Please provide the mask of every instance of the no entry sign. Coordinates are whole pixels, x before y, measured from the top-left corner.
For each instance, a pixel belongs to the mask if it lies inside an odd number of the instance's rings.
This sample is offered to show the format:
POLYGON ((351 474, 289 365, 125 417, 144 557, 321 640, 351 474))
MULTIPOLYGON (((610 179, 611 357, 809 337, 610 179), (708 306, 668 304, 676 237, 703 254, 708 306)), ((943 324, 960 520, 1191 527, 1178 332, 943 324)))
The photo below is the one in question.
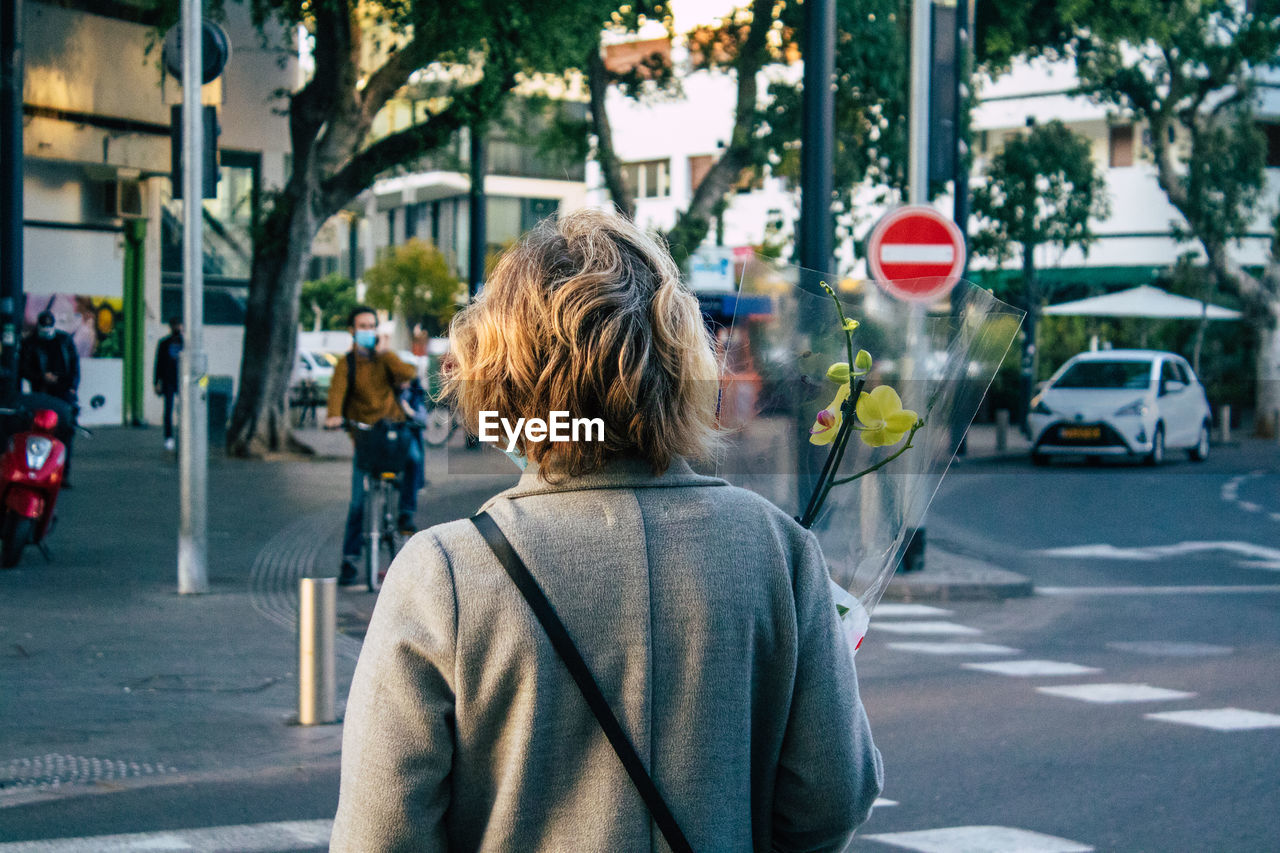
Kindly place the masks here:
POLYGON ((953 222, 932 208, 925 206, 904 206, 890 211, 877 223, 868 240, 868 264, 871 275, 880 286, 894 296, 908 301, 931 302, 950 291, 958 281, 966 260, 965 242, 962 234, 953 222))

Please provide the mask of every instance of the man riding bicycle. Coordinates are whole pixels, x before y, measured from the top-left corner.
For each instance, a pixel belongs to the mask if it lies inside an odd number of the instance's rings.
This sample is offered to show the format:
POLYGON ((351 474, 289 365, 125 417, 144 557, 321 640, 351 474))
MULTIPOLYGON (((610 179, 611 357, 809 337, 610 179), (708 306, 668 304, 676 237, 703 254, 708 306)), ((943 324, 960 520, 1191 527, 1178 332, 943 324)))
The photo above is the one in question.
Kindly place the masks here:
MULTIPOLYGON (((379 337, 377 330, 378 320, 374 309, 361 305, 352 310, 348 324, 354 340, 353 348, 335 368, 328 393, 326 428, 342 427, 344 419, 371 425, 381 420, 404 421, 407 415, 399 400, 400 390, 416 376, 416 369, 402 361, 379 337)), ((364 473, 353 460, 351 497, 346 521, 339 585, 353 585, 358 577, 357 565, 361 554, 365 492, 364 473)), ((411 457, 407 464, 409 469, 400 479, 400 498, 398 526, 406 534, 414 532, 414 518, 417 506, 417 477, 414 468, 417 463, 411 457)))

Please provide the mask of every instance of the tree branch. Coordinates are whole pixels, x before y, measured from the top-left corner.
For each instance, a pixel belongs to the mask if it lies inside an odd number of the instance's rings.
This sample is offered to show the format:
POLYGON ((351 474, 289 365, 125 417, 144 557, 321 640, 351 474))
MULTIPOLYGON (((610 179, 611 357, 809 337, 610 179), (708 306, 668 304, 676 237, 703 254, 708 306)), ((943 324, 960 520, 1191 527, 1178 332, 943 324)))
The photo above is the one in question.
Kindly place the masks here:
POLYGON ((697 248, 707 233, 714 210, 746 167, 750 165, 758 105, 758 75, 768 57, 767 34, 772 25, 775 0, 754 0, 751 7, 752 18, 746 39, 737 57, 737 95, 734 123, 728 143, 722 155, 713 165, 695 191, 688 207, 679 217, 667 237, 674 254, 681 260, 697 248))
POLYGON ((335 212, 350 199, 373 184, 377 177, 391 166, 405 162, 444 145, 461 128, 471 125, 477 117, 486 113, 516 84, 514 73, 509 72, 497 83, 484 79, 453 99, 449 106, 425 121, 381 139, 352 156, 343 167, 321 183, 321 208, 328 213, 335 212))

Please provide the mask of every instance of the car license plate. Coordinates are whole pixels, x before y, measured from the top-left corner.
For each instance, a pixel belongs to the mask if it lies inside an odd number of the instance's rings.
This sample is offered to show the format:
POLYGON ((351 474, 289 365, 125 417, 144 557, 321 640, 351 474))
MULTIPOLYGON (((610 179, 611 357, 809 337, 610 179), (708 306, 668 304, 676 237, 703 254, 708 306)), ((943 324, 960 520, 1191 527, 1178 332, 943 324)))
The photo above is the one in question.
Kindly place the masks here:
POLYGON ((1060 434, 1063 439, 1080 440, 1095 440, 1101 438, 1101 428, 1097 426, 1089 426, 1085 427, 1061 427, 1060 434))

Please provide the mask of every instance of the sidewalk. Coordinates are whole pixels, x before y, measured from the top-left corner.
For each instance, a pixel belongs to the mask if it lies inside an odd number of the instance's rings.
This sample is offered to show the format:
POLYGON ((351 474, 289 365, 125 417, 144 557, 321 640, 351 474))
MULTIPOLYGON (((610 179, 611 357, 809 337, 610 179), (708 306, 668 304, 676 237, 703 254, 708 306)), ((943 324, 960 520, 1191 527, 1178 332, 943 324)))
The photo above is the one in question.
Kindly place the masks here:
MULTIPOLYGON (((298 577, 336 575, 350 474, 348 459, 251 462, 210 454, 208 524, 210 593, 183 597, 175 593, 179 489, 176 456, 162 451, 159 430, 102 429, 76 445, 75 490, 64 492, 59 501, 59 528, 50 536, 51 564, 30 548, 17 568, 0 572, 0 677, 5 712, 0 720, 0 806, 57 795, 67 785, 89 784, 100 790, 181 778, 245 774, 273 767, 334 765, 339 759, 341 726, 303 728, 288 723, 297 706, 296 596, 298 577)), ((424 526, 474 510, 480 501, 514 481, 513 468, 477 474, 447 476, 449 451, 431 455, 428 476, 436 482, 423 496, 418 522, 424 526)), ((340 623, 363 629, 375 597, 360 589, 339 590, 340 623)), ((357 638, 339 636, 337 663, 337 696, 345 698, 359 645, 357 638)))

